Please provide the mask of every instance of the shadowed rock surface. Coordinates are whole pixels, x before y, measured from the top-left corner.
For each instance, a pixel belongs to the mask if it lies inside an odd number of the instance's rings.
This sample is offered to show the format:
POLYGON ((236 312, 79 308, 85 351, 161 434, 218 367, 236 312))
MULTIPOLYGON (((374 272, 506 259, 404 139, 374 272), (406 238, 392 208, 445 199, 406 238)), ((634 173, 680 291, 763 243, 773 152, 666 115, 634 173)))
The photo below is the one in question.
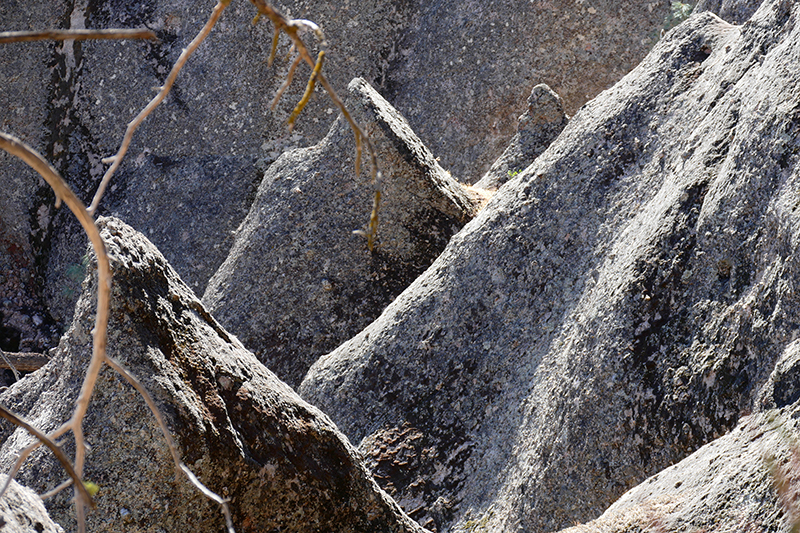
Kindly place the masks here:
POLYGON ((479 188, 495 190, 526 168, 552 143, 568 122, 568 118, 563 109, 563 102, 560 97, 545 84, 541 84, 534 87, 528 99, 528 109, 519 119, 518 131, 511 140, 509 145, 483 178, 474 185, 479 188))
MULTIPOLYGON (((63 529, 51 520, 39 496, 31 490, 19 484, 12 480, 8 489, 0 500, 0 527, 4 533, 63 533, 63 529)), ((6 475, 0 475, 0 485, 5 484, 6 475)))
MULTIPOLYGON (((184 462, 213 490, 230 499, 237 532, 302 531, 422 532, 374 482, 352 447, 325 415, 303 401, 221 328, 150 242, 116 218, 101 219, 102 233, 112 260, 113 284, 108 353, 142 381, 154 397, 177 439, 184 462)), ((163 439, 143 401, 122 378, 106 367, 101 373, 84 426, 90 448, 85 476, 99 485, 98 509, 88 515, 91 531, 221 531, 223 523, 221 510, 176 475, 163 439)), ((51 431, 70 416, 90 353, 96 294, 94 281, 86 282, 73 323, 51 363, 1 393, 0 401, 45 431, 51 431)), ((17 477, 39 492, 51 489, 64 479, 59 465, 39 449, 31 457, 17 477)), ((0 462, 6 470, 20 449, 31 441, 25 433, 3 426, 0 462)), ((70 498, 64 493, 47 503, 52 516, 70 531, 75 527, 70 498)))
POLYGON ((476 212, 482 200, 476 192, 461 185, 444 171, 402 117, 362 79, 352 81, 347 105, 353 117, 372 138, 381 172, 382 203, 380 208, 378 238, 372 253, 367 248, 365 239, 352 233, 353 229, 366 228, 373 201, 366 147, 361 176, 354 176, 354 151, 352 130, 343 118, 336 122, 326 138, 316 146, 287 153, 268 169, 248 216, 238 230, 231 253, 209 283, 202 300, 212 314, 258 356, 260 360, 290 385, 297 386, 313 362, 365 327, 441 253, 448 241, 476 212))
POLYGON ((699 0, 694 7, 694 12, 699 13, 705 11, 710 11, 715 13, 722 19, 734 24, 743 24, 752 16, 761 4, 763 0, 699 0))
MULTIPOLYGON (((20 160, 0 150, 0 239, 0 349, 8 351, 41 351, 56 344, 60 333, 47 306, 45 280, 54 197, 53 193, 40 177, 20 160)), ((52 95, 52 72, 48 67, 48 60, 52 55, 55 44, 44 42, 0 44, 0 130, 14 135, 45 152, 58 140, 51 135, 49 102, 52 95)), ((38 26, 58 25, 60 14, 67 9, 62 1, 35 4, 3 1, 0 6, 0 32, 9 29, 33 29, 38 26)), ((59 289, 68 290, 72 287, 63 286, 59 289)))
POLYGON ((419 523, 436 530, 549 531, 595 518, 628 489, 732 429, 742 415, 758 409, 760 392, 785 349, 800 333, 800 207, 798 70, 786 67, 800 62, 800 5, 776 0, 765 3, 748 23, 735 27, 706 12, 694 17, 667 34, 638 68, 578 112, 553 144, 518 177, 501 188, 486 208, 452 239, 444 253, 373 324, 312 366, 299 391, 307 400, 321 407, 368 457, 378 480, 419 523))
MULTIPOLYGON (((515 117, 533 85, 545 81, 562 94, 572 111, 631 69, 654 43, 669 6, 662 0, 643 2, 628 0, 590 6, 575 0, 540 2, 438 0, 434 2, 293 0, 275 3, 290 17, 312 19, 323 26, 329 43, 325 72, 340 94, 354 76, 364 77, 396 104, 424 140, 457 176, 473 181, 482 175, 515 133, 515 117)), ((129 220, 150 237, 198 295, 226 256, 236 228, 248 212, 261 172, 285 150, 312 145, 324 137, 336 117, 335 107, 321 92, 311 100, 292 133, 285 122, 302 94, 310 71, 304 64, 275 112, 269 107, 292 62, 288 39, 282 38, 274 66, 267 65, 272 33, 269 23, 250 24, 256 10, 247 0, 230 3, 216 28, 183 69, 168 99, 142 124, 99 212, 129 220)), ((88 204, 106 167, 101 161, 116 152, 127 124, 162 85, 177 57, 202 27, 215 1, 144 0, 133 3, 105 0, 50 2, 44 11, 38 3, 7 0, 0 5, 1 30, 60 28, 151 28, 160 40, 10 44, 0 50, 0 103, 0 127, 27 140, 61 172, 78 195, 88 204)), ((67 329, 78 294, 85 238, 67 210, 55 211, 51 191, 20 174, 21 164, 9 168, 2 159, 0 183, 13 192, 2 205, 13 230, 0 228, 0 265, 15 273, 0 281, 5 326, 21 338, 25 350, 41 351, 56 344, 53 331, 67 329)))

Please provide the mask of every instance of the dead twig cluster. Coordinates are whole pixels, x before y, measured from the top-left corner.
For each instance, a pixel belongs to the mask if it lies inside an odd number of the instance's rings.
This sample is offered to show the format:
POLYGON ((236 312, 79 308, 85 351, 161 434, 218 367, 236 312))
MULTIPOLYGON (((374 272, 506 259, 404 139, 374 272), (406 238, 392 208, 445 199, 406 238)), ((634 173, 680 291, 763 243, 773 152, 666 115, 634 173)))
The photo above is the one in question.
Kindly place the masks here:
MULTIPOLYGON (((141 395, 152 412, 166 440, 178 474, 182 474, 207 497, 221 505, 229 533, 233 533, 234 529, 227 501, 207 488, 182 462, 176 445, 152 397, 139 381, 106 354, 107 332, 111 287, 111 269, 103 241, 93 218, 108 185, 128 150, 134 133, 139 126, 168 95, 179 73, 192 54, 208 36, 231 0, 218 0, 207 22, 180 55, 157 94, 128 125, 117 153, 102 162, 112 164, 105 173, 91 204, 88 208, 79 200, 56 170, 37 152, 13 136, 0 131, 0 148, 21 159, 45 179, 55 193, 57 206, 64 202, 79 220, 91 243, 97 259, 98 283, 98 297, 93 338, 93 351, 74 411, 69 421, 48 435, 32 426, 21 417, 0 406, 0 416, 31 433, 38 440, 22 451, 0 492, 0 497, 32 451, 43 444, 51 450, 67 472, 69 479, 44 496, 50 496, 72 485, 75 491, 76 516, 79 532, 85 532, 86 507, 94 507, 90 486, 82 477, 87 447, 83 435, 83 421, 102 366, 107 364, 127 380, 141 395), (55 440, 72 431, 75 443, 75 457, 72 463, 55 440)), ((290 84, 297 67, 303 60, 313 68, 303 96, 292 112, 287 125, 291 128, 311 97, 317 83, 321 85, 348 122, 354 134, 356 149, 355 171, 359 175, 364 143, 369 150, 372 182, 375 187, 375 199, 366 235, 369 249, 373 247, 377 230, 378 216, 381 195, 375 150, 369 138, 356 123, 322 72, 326 50, 325 38, 320 28, 312 21, 287 19, 264 0, 251 0, 258 10, 258 16, 264 15, 273 23, 274 35, 269 63, 274 59, 281 33, 288 35, 297 54, 290 68, 285 82, 278 91, 273 102, 274 107, 290 84), (311 30, 319 41, 320 50, 315 60, 299 34, 304 30, 311 30)), ((35 32, 0 32, 0 43, 41 40, 130 39, 155 39, 155 34, 146 30, 51 30, 35 32)), ((16 371, 14 363, 3 354, 8 366, 16 371)))

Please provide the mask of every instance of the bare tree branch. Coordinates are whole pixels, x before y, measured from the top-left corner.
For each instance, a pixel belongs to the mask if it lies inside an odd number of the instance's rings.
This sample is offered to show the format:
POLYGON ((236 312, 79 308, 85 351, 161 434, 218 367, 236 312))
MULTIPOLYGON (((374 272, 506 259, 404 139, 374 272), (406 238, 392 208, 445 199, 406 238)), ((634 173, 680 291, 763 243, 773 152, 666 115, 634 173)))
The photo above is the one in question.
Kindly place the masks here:
POLYGON ((72 29, 68 30, 22 31, 0 32, 0 44, 19 42, 47 40, 113 40, 136 39, 146 39, 157 40, 156 34, 150 30, 134 29, 119 29, 85 30, 72 29))
MULTIPOLYGON (((38 439, 51 450, 72 480, 72 482, 83 498, 85 503, 93 508, 97 507, 95 503, 84 485, 80 475, 74 469, 68 458, 57 444, 52 440, 25 420, 4 407, 0 404, 0 416, 17 426, 22 427, 38 439)), ((4 493, 12 477, 8 476, 7 480, 2 492, 4 493)))
POLYGON ((121 163, 129 147, 134 132, 144 120, 168 95, 178 75, 188 59, 210 33, 224 10, 229 4, 231 0, 219 0, 206 23, 197 35, 183 51, 172 68, 164 84, 157 95, 149 103, 128 125, 118 152, 114 156, 104 159, 104 163, 112 163, 111 167, 105 172, 88 212, 93 215, 96 211, 109 182, 121 163))
MULTIPOLYGON (((49 356, 39 353, 26 353, 6 352, 0 351, 0 355, 3 359, 0 363, 0 368, 7 368, 13 371, 26 372, 31 372, 37 370, 49 362, 49 356)), ((19 381, 19 376, 15 378, 19 381)))

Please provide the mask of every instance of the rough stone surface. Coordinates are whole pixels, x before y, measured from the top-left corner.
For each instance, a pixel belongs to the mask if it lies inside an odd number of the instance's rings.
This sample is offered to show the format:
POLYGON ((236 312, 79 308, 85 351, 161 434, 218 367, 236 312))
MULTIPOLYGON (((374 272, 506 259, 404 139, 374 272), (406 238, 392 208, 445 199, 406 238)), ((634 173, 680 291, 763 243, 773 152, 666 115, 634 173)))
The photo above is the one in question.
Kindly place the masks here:
POLYGON ((787 67, 800 61, 800 4, 775 0, 765 3, 745 25, 733 26, 708 13, 698 14, 667 34, 637 69, 581 109, 549 148, 516 179, 503 186, 483 211, 457 234, 434 264, 361 333, 321 359, 310 370, 300 389, 304 398, 321 407, 362 450, 383 486, 423 525, 436 530, 549 531, 597 517, 626 490, 732 429, 741 416, 758 408, 760 393, 782 353, 800 334, 800 207, 798 70, 787 67))
MULTIPOLYGON (((182 459, 208 486, 230 500, 237 532, 302 531, 422 532, 375 483, 346 439, 320 411, 302 401, 290 388, 276 378, 216 322, 152 244, 118 219, 101 219, 102 233, 112 260, 113 280, 109 353, 138 378, 153 395, 170 428, 176 432, 182 459)), ((92 531, 220 531, 223 523, 221 511, 176 475, 163 439, 143 401, 122 378, 106 367, 101 373, 83 426, 90 447, 85 476, 101 487, 97 497, 98 509, 88 516, 92 531)), ((85 283, 73 323, 52 362, 0 394, 0 402, 23 415, 46 432, 52 430, 68 417, 76 397, 90 351, 95 302, 95 276, 93 272, 85 283)), ((46 454, 36 450, 17 477, 36 490, 50 489, 64 479, 59 466, 46 454)), ((0 462, 5 470, 31 438, 3 425, 0 462)), ((69 497, 65 494, 47 502, 52 516, 69 530, 75 529, 69 497)))
POLYGON ((454 233, 473 216, 482 200, 474 190, 462 186, 445 172, 403 119, 363 78, 352 81, 347 102, 352 115, 372 139, 383 176, 378 238, 372 253, 367 248, 365 238, 351 233, 356 229, 365 229, 372 209, 373 193, 366 156, 361 176, 354 176, 354 139, 348 123, 340 118, 320 145, 287 153, 268 169, 248 216, 238 230, 231 253, 209 283, 203 299, 210 312, 258 356, 260 360, 290 385, 297 386, 313 362, 365 327, 438 256, 454 233))
POLYGON ((751 17, 762 3, 762 0, 699 0, 695 6, 694 11, 696 13, 707 11, 713 12, 725 20, 734 24, 743 24, 751 17))
POLYGON ((423 141, 437 154, 441 154, 443 166, 462 179, 473 182, 485 173, 515 133, 516 118, 533 86, 545 82, 564 98, 567 113, 572 114, 589 99, 610 86, 636 65, 658 39, 662 23, 669 12, 669 1, 611 1, 587 2, 576 0, 519 2, 515 0, 437 0, 412 4, 410 24, 392 50, 384 93, 408 120, 423 141))
MULTIPOLYGON (((11 484, 0 500, 0 527, 4 533, 63 533, 63 529, 51 520, 40 498, 31 490, 12 480, 11 484)), ((6 475, 0 475, 0 483, 5 484, 6 475)))
POLYGON ((528 109, 519 119, 518 130, 501 156, 492 165, 488 172, 474 185, 479 188, 494 190, 529 166, 550 144, 554 140, 567 124, 568 118, 564 111, 562 98, 545 84, 541 84, 534 87, 528 99, 528 109))
MULTIPOLYGON (((47 242, 52 216, 53 195, 42 179, 21 161, 0 150, 0 186, 3 192, 0 196, 0 349, 11 351, 40 351, 57 343, 58 331, 47 307, 44 290, 47 242)), ((53 141, 48 126, 51 73, 48 64, 54 47, 53 43, 15 43, 0 45, 0 131, 13 134, 43 153, 53 141)), ((56 24, 66 9, 64 2, 32 3, 10 0, 0 3, 0 31, 12 27, 22 30, 36 29, 56 24)))
MULTIPOLYGON (((532 86, 544 80, 563 95, 571 111, 627 73, 657 40, 660 23, 669 11, 666 0, 585 3, 581 0, 538 1, 534 2, 447 0, 420 3, 403 0, 338 1, 294 0, 276 3, 290 17, 312 19, 323 25, 328 38, 327 75, 340 94, 355 75, 365 78, 390 98, 446 166, 464 181, 477 181, 507 144, 515 129, 514 117, 532 86)), ((125 218, 153 239, 191 287, 199 293, 227 254, 232 232, 247 213, 260 172, 286 150, 313 145, 325 136, 336 116, 334 105, 319 91, 290 133, 285 122, 303 91, 309 68, 300 66, 294 83, 274 112, 269 106, 292 61, 287 38, 282 39, 273 68, 266 65, 272 34, 269 23, 251 24, 253 5, 238 0, 230 4, 217 27, 184 68, 169 98, 141 125, 100 213, 125 218)), ((2 29, 148 27, 156 32, 160 41, 29 43, 5 45, 0 57, 0 103, 15 101, 2 121, 5 129, 29 139, 58 168, 82 200, 89 201, 106 166, 100 161, 117 151, 126 125, 150 99, 181 52, 201 28, 215 1, 149 0, 128 4, 114 0, 76 0, 48 4, 45 14, 39 4, 5 0, 0 8, 2 29)), ((17 192, 5 202, 15 237, 0 241, 34 249, 21 257, 14 249, 2 258, 12 272, 31 272, 36 286, 10 275, 0 289, 8 294, 22 286, 20 303, 11 296, 2 311, 32 349, 43 350, 54 344, 52 330, 67 328, 78 295, 85 237, 67 210, 55 211, 50 190, 21 178, 19 164, 1 175, 17 192), (27 325, 37 313, 44 325, 27 325)))
POLYGON ((797 422, 798 405, 789 408, 746 417, 727 435, 705 446, 677 464, 658 473, 625 494, 602 515, 590 523, 567 529, 561 533, 619 533, 637 531, 710 531, 730 533, 778 531, 794 531, 800 523, 800 515, 796 503, 800 490, 800 429, 797 422))

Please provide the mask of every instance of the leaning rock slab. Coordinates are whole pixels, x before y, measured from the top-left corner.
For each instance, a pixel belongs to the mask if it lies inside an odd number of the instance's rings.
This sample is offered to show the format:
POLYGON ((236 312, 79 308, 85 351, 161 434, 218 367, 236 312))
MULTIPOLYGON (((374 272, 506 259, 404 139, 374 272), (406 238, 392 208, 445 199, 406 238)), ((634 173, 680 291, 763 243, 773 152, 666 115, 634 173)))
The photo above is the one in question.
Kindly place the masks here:
POLYGON ((677 464, 658 473, 625 494, 597 519, 589 523, 562 531, 562 533, 620 533, 634 531, 712 531, 725 532, 768 531, 793 531, 800 522, 800 514, 796 502, 800 492, 800 429, 797 422, 798 405, 789 408, 770 411, 747 417, 728 434, 710 443, 677 464))
MULTIPOLYGON (((29 489, 12 480, 11 484, 0 500, 0 527, 4 533, 63 533, 63 529, 50 518, 39 496, 29 489)), ((0 474, 0 485, 5 483, 6 476, 0 474)))
POLYGON ((800 334, 800 111, 798 71, 785 67, 800 62, 800 5, 776 0, 764 4, 749 22, 737 28, 706 12, 691 18, 665 36, 637 69, 576 113, 556 141, 524 172, 501 188, 484 210, 453 238, 438 260, 361 333, 318 361, 299 388, 304 398, 321 407, 366 454, 383 485, 422 525, 455 531, 482 524, 490 531, 550 531, 597 517, 625 491, 734 428, 741 415, 753 412, 778 358, 800 334))
MULTIPOLYGON (((444 171, 401 116, 361 78, 350 83, 351 96, 347 103, 353 117, 372 138, 383 177, 378 240, 373 252, 368 251, 365 240, 352 232, 366 224, 372 207, 373 189, 366 168, 359 177, 353 172, 354 140, 348 124, 340 118, 320 145, 287 153, 269 168, 250 211, 239 229, 229 256, 208 284, 203 300, 208 309, 273 371, 291 385, 299 384, 312 362, 361 330, 379 314, 383 308, 433 262, 455 232, 474 215, 482 200, 476 192, 459 184, 444 171)), ((362 167, 369 167, 366 155, 362 167)))
MULTIPOLYGON (((364 531, 406 532, 421 531, 373 481, 355 451, 325 415, 303 401, 221 328, 150 242, 118 219, 101 219, 102 233, 111 257, 114 276, 108 354, 119 361, 151 391, 171 430, 176 434, 183 460, 209 487, 230 500, 237 531, 364 531)), ((98 509, 89 515, 90 528, 95 531, 218 531, 223 523, 220 509, 175 475, 164 441, 143 401, 121 377, 106 367, 101 373, 83 426, 90 447, 84 476, 99 485, 98 509)), ((23 415, 44 430, 51 431, 67 418, 74 403, 89 355, 95 296, 95 275, 90 275, 77 307, 75 319, 52 362, 0 394, 0 402, 23 415)), ((64 479, 60 467, 38 449, 28 461, 18 477, 40 492, 53 487, 64 479)), ((30 439, 23 432, 4 429, 0 461, 5 469, 30 439)), ((70 498, 63 494, 48 504, 51 515, 71 531, 75 527, 70 498)))

